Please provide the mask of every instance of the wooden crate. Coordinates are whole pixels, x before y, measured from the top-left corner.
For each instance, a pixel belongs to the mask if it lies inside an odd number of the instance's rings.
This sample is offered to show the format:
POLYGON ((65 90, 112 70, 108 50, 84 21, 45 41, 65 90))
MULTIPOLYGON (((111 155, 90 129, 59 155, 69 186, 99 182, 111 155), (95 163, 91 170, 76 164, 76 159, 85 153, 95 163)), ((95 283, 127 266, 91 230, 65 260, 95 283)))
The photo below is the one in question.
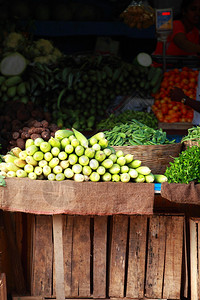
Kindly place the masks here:
POLYGON ((183 248, 184 215, 128 216, 124 215, 108 216, 72 216, 64 215, 55 217, 47 216, 34 216, 34 221, 32 225, 32 252, 31 266, 32 270, 31 283, 31 295, 35 297, 55 298, 59 299, 68 298, 83 298, 87 299, 92 298, 104 299, 109 298, 115 299, 119 298, 150 299, 181 299, 183 263, 184 247, 183 248), (61 222, 62 231, 57 231, 56 222, 61 222))
POLYGON ((6 277, 5 273, 0 273, 0 300, 7 300, 7 292, 6 281, 6 277))
POLYGON ((199 269, 200 263, 200 218, 190 218, 189 222, 190 230, 190 275, 191 295, 191 300, 196 300, 200 299, 200 267, 199 269))

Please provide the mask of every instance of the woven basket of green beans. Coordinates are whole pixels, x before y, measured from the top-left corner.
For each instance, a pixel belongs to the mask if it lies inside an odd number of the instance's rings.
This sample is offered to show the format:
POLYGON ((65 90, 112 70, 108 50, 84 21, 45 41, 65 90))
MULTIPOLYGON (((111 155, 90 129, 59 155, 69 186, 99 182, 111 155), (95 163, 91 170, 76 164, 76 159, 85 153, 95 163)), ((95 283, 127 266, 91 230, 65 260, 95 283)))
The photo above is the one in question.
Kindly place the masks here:
POLYGON ((181 143, 183 143, 184 147, 182 148, 187 149, 189 147, 196 146, 200 146, 200 126, 195 126, 193 127, 188 129, 188 134, 182 138, 181 143))

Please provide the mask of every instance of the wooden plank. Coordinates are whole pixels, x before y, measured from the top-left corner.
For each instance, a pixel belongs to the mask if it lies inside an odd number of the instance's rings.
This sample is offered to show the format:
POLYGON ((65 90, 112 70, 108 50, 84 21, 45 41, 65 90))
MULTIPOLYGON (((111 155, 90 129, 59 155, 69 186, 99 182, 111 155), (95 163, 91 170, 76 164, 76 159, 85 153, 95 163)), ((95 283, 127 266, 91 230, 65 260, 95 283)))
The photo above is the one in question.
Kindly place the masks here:
POLYGON ((53 238, 55 263, 55 267, 56 287, 56 299, 59 300, 65 300, 65 296, 64 277, 64 268, 63 249, 63 237, 62 233, 63 229, 62 227, 63 223, 63 216, 61 215, 53 215, 53 238))
POLYGON ((17 246, 16 236, 14 230, 14 226, 13 221, 11 217, 12 213, 8 212, 4 212, 3 214, 3 218, 5 227, 6 237, 7 238, 9 255, 11 260, 12 269, 13 277, 15 284, 15 291, 20 294, 24 294, 26 291, 26 287, 23 269, 20 255, 19 250, 17 246))
POLYGON ((129 245, 128 264, 127 285, 127 289, 126 296, 132 298, 143 298, 144 296, 145 271, 146 251, 147 226, 147 216, 130 216, 130 224, 129 245))
POLYGON ((73 238, 73 242, 72 265, 72 297, 91 297, 90 274, 90 255, 91 251, 90 230, 90 216, 74 216, 73 238))
POLYGON ((128 227, 128 216, 117 215, 113 217, 113 224, 111 241, 110 262, 109 287, 109 296, 112 297, 124 297, 125 274, 126 260, 127 243, 128 227))
POLYGON ((165 227, 166 216, 155 215, 150 217, 148 245, 146 279, 145 290, 146 288, 145 297, 150 298, 162 298, 163 277, 164 271, 165 246, 166 240, 166 225, 165 227))
POLYGON ((32 269, 31 292, 31 296, 41 296, 50 297, 52 293, 52 275, 53 271, 52 269, 53 253, 52 230, 52 216, 44 216, 40 215, 35 217, 35 225, 33 237, 34 238, 33 243, 33 254, 32 269))
POLYGON ((94 226, 93 247, 93 298, 106 298, 106 278, 107 268, 106 270, 107 264, 107 224, 108 218, 103 216, 95 216, 94 219, 94 226))
POLYGON ((5 273, 1 273, 0 276, 0 300, 7 300, 7 292, 6 279, 6 275, 5 273))
POLYGON ((165 265, 164 280, 163 293, 163 297, 169 299, 180 299, 182 270, 183 248, 183 236, 184 216, 167 216, 166 225, 166 246, 165 265))
POLYGON ((71 297, 72 291, 71 292, 72 286, 71 288, 72 282, 72 259, 73 239, 73 227, 74 217, 72 216, 65 216, 63 227, 63 235, 64 255, 64 270, 65 290, 65 297, 71 297))
POLYGON ((190 268, 191 278, 190 282, 191 286, 191 300, 198 300, 198 274, 197 265, 198 267, 197 258, 197 254, 198 256, 197 249, 197 228, 196 223, 194 220, 190 219, 189 221, 190 229, 190 268))
POLYGON ((11 300, 44 300, 44 298, 39 296, 34 297, 36 296, 15 296, 11 298, 13 299, 11 300))

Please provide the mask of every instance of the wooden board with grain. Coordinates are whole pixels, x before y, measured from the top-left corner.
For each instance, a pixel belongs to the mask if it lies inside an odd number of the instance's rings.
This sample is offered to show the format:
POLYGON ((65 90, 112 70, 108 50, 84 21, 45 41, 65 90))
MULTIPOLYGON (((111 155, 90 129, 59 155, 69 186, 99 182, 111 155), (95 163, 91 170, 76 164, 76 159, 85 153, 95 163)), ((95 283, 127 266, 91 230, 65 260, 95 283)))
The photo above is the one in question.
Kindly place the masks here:
POLYGON ((143 298, 144 296, 145 271, 146 251, 147 227, 147 216, 130 216, 130 230, 129 239, 128 264, 127 285, 127 289, 126 296, 132 298, 143 298))
POLYGON ((64 269, 65 289, 65 295, 66 297, 70 297, 72 293, 71 288, 71 284, 72 276, 71 278, 72 270, 72 263, 73 237, 73 225, 74 217, 72 216, 64 216, 63 231, 63 248, 64 256, 64 269))
POLYGON ((106 282, 107 276, 106 278, 107 270, 107 227, 108 217, 106 216, 95 216, 94 219, 94 226, 93 247, 93 297, 96 298, 106 298, 106 282))
POLYGON ((0 300, 7 300, 7 293, 6 278, 6 274, 4 273, 0 273, 0 300))
POLYGON ((199 298, 199 288, 200 284, 199 279, 198 260, 198 257, 200 253, 199 246, 198 238, 199 236, 198 231, 200 228, 199 229, 199 224, 200 220, 191 218, 189 221, 190 231, 190 270, 191 276, 190 274, 191 280, 190 278, 191 290, 191 300, 198 300, 199 298))
POLYGON ((13 278, 15 285, 15 291, 20 294, 22 294, 26 293, 26 286, 24 274, 20 252, 18 248, 18 246, 15 232, 14 227, 14 221, 10 212, 4 212, 3 215, 3 220, 5 228, 7 242, 8 244, 8 250, 12 268, 13 278))
POLYGON ((35 216, 35 227, 33 233, 33 248, 32 269, 31 292, 31 296, 41 296, 52 297, 52 290, 53 256, 53 252, 52 229, 52 216, 35 216))
POLYGON ((110 259, 109 282, 109 296, 112 297, 124 297, 125 272, 126 264, 127 241, 128 231, 128 217, 119 215, 120 216, 113 216, 112 232, 111 239, 110 259))
POLYGON ((71 285, 72 293, 72 297, 91 297, 90 273, 90 255, 91 251, 90 230, 90 216, 74 216, 73 231, 73 240, 72 263, 72 271, 71 275, 72 279, 71 285))
POLYGON ((149 230, 148 240, 147 267, 146 274, 145 293, 145 297, 150 298, 162 298, 163 279, 164 269, 165 250, 166 244, 166 216, 153 215, 155 216, 150 217, 149 230))
POLYGON ((166 247, 165 262, 164 279, 163 294, 163 298, 172 299, 180 299, 181 295, 180 296, 181 290, 181 281, 183 250, 183 239, 184 217, 182 216, 167 216, 166 223, 166 247))
POLYGON ((54 215, 53 217, 52 215, 53 221, 53 242, 54 252, 55 268, 56 288, 56 299, 59 300, 65 300, 65 292, 64 273, 64 268, 63 249, 63 216, 61 215, 54 215))

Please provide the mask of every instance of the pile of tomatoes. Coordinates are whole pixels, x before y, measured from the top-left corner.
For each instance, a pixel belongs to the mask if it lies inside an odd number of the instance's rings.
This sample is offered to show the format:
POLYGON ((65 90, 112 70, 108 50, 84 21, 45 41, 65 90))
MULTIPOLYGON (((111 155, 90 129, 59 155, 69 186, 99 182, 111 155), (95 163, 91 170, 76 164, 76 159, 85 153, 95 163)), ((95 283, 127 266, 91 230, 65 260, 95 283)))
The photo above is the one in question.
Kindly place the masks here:
POLYGON ((196 99, 196 93, 198 82, 198 75, 199 71, 187 67, 183 67, 181 70, 176 68, 168 71, 164 72, 162 82, 159 91, 155 94, 153 96, 155 100, 152 109, 157 118, 161 122, 166 122, 170 123, 179 122, 192 122, 193 118, 193 113, 194 113, 193 109, 181 103, 177 102, 171 101, 170 96, 170 90, 176 86, 182 89, 186 95, 193 99, 196 99))

